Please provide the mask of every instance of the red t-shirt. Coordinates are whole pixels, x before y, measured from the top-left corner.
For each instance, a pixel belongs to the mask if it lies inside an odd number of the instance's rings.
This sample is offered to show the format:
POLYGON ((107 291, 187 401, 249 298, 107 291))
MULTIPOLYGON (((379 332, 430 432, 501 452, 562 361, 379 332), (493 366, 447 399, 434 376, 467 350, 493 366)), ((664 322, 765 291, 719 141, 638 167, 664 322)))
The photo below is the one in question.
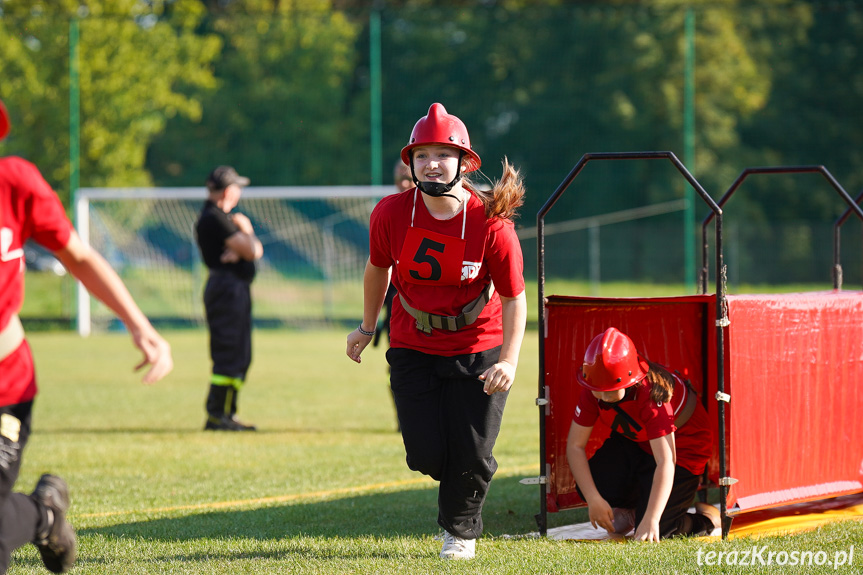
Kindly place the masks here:
MULTIPOLYGON (((19 311, 23 302, 25 264, 23 250, 24 243, 31 238, 49 250, 56 251, 65 247, 68 242, 72 228, 59 199, 34 165, 18 157, 0 158, 0 329, 5 328, 13 314, 19 311)), ((32 400, 36 393, 35 371, 29 347, 26 341, 0 363, 0 407, 32 400)))
POLYGON ((712 433, 706 411, 699 400, 692 415, 679 430, 674 423, 676 415, 682 407, 688 394, 694 393, 673 373, 675 383, 671 401, 659 404, 650 399, 650 387, 646 380, 628 389, 625 398, 617 404, 642 429, 637 429, 615 409, 601 407, 599 400, 586 388, 582 387, 572 420, 584 427, 593 427, 598 418, 615 432, 635 442, 648 453, 652 453, 649 441, 675 432, 676 463, 696 475, 702 474, 712 451, 712 433))
POLYGON ((428 211, 419 191, 412 189, 382 198, 372 212, 370 227, 370 263, 378 267, 392 269, 392 283, 410 307, 430 313, 447 316, 457 316, 465 306, 478 297, 490 281, 494 282, 495 293, 474 323, 457 331, 433 329, 429 335, 416 328, 416 321, 402 306, 399 295, 394 298, 390 327, 390 346, 397 348, 407 348, 435 355, 452 356, 488 350, 502 344, 502 324, 500 295, 513 298, 524 291, 522 251, 511 220, 486 219, 483 203, 471 192, 466 209, 447 220, 436 220, 428 211))

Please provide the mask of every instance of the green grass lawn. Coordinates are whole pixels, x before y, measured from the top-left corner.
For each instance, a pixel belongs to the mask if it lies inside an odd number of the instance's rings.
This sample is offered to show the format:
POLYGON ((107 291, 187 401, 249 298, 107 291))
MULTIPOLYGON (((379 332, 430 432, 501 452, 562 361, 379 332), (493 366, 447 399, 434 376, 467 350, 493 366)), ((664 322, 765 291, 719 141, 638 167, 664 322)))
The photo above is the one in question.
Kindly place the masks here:
MULTIPOLYGON (((168 379, 153 386, 142 386, 132 368, 139 356, 123 334, 97 335, 84 340, 70 333, 35 333, 29 338, 35 355, 41 391, 34 408, 34 428, 17 489, 29 492, 41 473, 52 471, 66 478, 72 489, 71 519, 79 534, 79 560, 74 574, 122 574, 425 573, 609 573, 859 573, 863 565, 863 523, 850 521, 794 536, 712 542, 688 539, 652 544, 631 543, 626 545, 562 542, 526 537, 537 529, 534 516, 539 510, 539 488, 520 485, 518 479, 539 474, 537 387, 537 333, 529 333, 495 453, 500 466, 484 511, 486 530, 475 561, 446 563, 437 558, 436 483, 407 469, 387 383, 383 349, 369 347, 359 367, 344 356, 346 333, 329 331, 257 331, 254 338, 255 357, 247 388, 241 393, 240 416, 259 425, 258 433, 224 434, 202 431, 209 364, 205 331, 168 332, 177 366, 168 379), (776 550, 846 551, 856 545, 855 561, 850 567, 712 566, 698 564, 698 551, 751 549, 755 543, 776 550)), ((10 575, 45 573, 34 546, 16 551, 10 575)), ((583 509, 548 515, 551 527, 585 520, 583 509)))

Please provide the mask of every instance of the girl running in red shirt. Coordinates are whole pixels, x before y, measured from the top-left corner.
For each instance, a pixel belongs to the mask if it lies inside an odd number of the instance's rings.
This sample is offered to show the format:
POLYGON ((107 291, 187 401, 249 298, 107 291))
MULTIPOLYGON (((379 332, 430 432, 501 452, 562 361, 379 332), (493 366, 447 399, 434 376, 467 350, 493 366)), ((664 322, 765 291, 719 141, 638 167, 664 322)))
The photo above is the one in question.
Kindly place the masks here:
POLYGON ((388 357, 391 370, 390 379, 409 467, 440 481, 438 524, 445 530, 442 559, 468 559, 475 556, 475 541, 483 531, 481 510, 497 464, 492 454, 509 389, 513 383, 526 320, 522 254, 512 219, 523 200, 524 189, 519 173, 504 159, 502 179, 489 191, 482 191, 465 176, 481 167, 480 157, 472 149, 465 124, 436 102, 416 124, 401 157, 410 170, 415 187, 382 199, 371 214, 370 257, 365 270, 363 321, 347 338, 347 355, 359 364, 362 351, 371 342, 390 279, 399 294, 393 300, 388 357))

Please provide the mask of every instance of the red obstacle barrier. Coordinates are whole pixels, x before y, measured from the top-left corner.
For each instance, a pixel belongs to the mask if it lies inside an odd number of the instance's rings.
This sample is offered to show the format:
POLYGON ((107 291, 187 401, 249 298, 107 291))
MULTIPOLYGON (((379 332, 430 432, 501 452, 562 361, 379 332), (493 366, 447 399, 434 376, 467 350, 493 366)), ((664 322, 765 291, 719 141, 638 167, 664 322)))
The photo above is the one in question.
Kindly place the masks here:
MULTIPOLYGON (((546 534, 546 512, 582 505, 566 460, 566 439, 579 389, 573 375, 580 369, 584 351, 592 337, 613 326, 629 334, 640 351, 650 359, 683 372, 699 392, 714 424, 715 450, 709 462, 706 481, 719 487, 723 537, 727 537, 731 516, 746 511, 863 492, 863 326, 863 293, 840 292, 842 271, 839 263, 838 228, 852 211, 863 221, 863 210, 822 165, 746 168, 717 204, 671 152, 666 152, 584 154, 537 215, 538 287, 541 337, 539 387, 541 476, 532 482, 539 483, 542 505, 537 521, 541 534, 546 534), (702 295, 673 298, 613 299, 545 295, 544 217, 590 161, 668 159, 711 210, 702 225, 703 265, 700 276, 702 295), (833 292, 803 294, 726 296, 722 236, 722 208, 749 175, 814 172, 824 177, 850 208, 835 224, 833 292), (714 222, 716 294, 707 295, 708 263, 707 224, 714 222)), ((595 426, 588 455, 600 445, 609 431, 595 426)))
MULTIPOLYGON (((728 396, 726 435, 727 475, 732 479, 726 504, 729 515, 760 509, 863 491, 863 292, 831 292, 767 295, 732 295, 727 298, 729 322, 726 338, 725 392, 728 396)), ((580 389, 573 376, 581 367, 584 351, 593 336, 613 326, 628 334, 642 353, 652 360, 679 370, 696 387, 712 419, 716 423, 715 295, 700 295, 668 298, 601 298, 548 296, 544 353, 546 372, 546 509, 551 512, 582 506, 566 458, 566 439, 580 389)), ((719 481, 719 444, 717 440, 706 474, 712 486, 719 481)), ((608 436, 608 429, 595 426, 588 455, 608 436)))

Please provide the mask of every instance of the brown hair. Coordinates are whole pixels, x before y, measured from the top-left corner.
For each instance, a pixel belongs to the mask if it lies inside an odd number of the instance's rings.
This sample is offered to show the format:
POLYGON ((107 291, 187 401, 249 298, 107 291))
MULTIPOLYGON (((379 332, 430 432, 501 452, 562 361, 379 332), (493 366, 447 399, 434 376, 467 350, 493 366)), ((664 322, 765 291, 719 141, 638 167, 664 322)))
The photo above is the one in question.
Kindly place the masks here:
POLYGON ((503 171, 501 178, 495 182, 490 190, 483 190, 469 182, 469 186, 484 204, 487 218, 496 218, 513 220, 517 213, 517 209, 523 205, 525 191, 522 177, 518 170, 505 157, 502 161, 503 171))
POLYGON ((672 397, 674 385, 674 379, 671 373, 664 367, 653 362, 648 361, 649 369, 644 381, 650 385, 650 396, 651 400, 656 402, 667 403, 672 397))

